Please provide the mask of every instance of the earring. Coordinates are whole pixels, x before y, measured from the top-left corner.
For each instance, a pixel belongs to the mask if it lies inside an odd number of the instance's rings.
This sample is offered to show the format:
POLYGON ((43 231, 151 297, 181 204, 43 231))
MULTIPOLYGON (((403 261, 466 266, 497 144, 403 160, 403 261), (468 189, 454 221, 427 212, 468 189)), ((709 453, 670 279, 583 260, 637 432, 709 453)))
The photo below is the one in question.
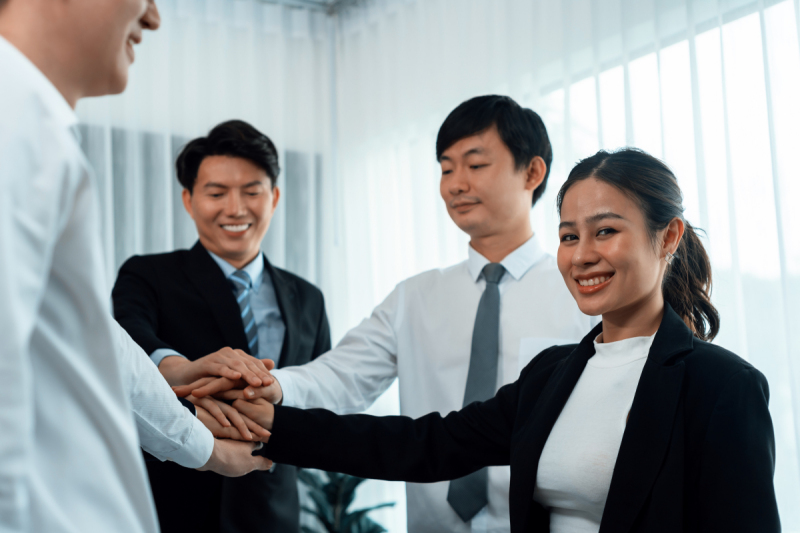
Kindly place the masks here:
POLYGON ((675 257, 674 254, 670 253, 671 252, 666 252, 665 260, 668 265, 672 265, 673 261, 675 257))

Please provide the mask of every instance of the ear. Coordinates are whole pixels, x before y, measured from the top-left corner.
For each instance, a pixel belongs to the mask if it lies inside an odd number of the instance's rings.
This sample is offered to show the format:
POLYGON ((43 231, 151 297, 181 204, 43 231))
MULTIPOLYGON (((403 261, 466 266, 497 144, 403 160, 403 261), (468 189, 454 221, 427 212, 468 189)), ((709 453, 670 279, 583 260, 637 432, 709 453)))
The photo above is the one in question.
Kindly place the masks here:
POLYGON ((538 156, 533 157, 526 170, 526 180, 525 189, 527 190, 534 191, 543 183, 547 170, 547 166, 542 157, 538 156))
POLYGON ((184 207, 187 212, 192 219, 194 220, 192 207, 191 202, 192 193, 188 189, 184 188, 182 192, 182 199, 184 207))
POLYGON ((272 204, 272 209, 274 210, 277 206, 279 201, 280 195, 280 191, 279 187, 275 186, 274 186, 272 190, 273 197, 272 204))
POLYGON ((667 226, 664 231, 661 249, 661 257, 663 258, 667 252, 674 254, 678 248, 685 230, 685 225, 683 220, 676 217, 667 226))

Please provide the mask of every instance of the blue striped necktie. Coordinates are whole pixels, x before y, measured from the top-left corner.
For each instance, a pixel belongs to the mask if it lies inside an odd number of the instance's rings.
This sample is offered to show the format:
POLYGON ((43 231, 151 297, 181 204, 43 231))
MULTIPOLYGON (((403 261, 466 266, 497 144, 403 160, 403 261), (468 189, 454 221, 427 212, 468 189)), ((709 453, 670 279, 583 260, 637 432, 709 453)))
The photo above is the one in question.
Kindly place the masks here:
POLYGON ((252 310, 251 303, 252 282, 248 273, 242 270, 238 270, 229 277, 235 297, 239 306, 243 325, 248 344, 250 356, 258 357, 258 330, 252 310))

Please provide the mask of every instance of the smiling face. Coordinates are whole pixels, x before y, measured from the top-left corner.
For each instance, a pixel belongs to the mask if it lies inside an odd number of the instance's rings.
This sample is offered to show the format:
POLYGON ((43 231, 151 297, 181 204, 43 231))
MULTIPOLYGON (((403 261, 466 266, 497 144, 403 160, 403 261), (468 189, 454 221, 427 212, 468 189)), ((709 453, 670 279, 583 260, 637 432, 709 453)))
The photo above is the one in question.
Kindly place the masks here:
MULTIPOLYGON (((660 309, 664 306, 661 286, 666 264, 655 247, 648 232, 644 215, 637 203, 617 188, 591 176, 572 185, 565 194, 561 208, 560 243, 558 251, 558 266, 564 280, 582 312, 591 316, 603 315, 603 320, 612 319, 620 323, 649 307, 660 309)), ((657 242, 663 240, 665 230, 657 234, 657 242)))
POLYGON ((442 175, 440 183, 440 194, 445 202, 448 213, 457 226, 474 239, 515 231, 518 226, 528 224, 533 192, 541 184, 546 167, 540 157, 535 157, 531 165, 536 167, 533 172, 530 167, 517 170, 512 154, 494 126, 478 134, 459 140, 442 153, 441 160, 442 175))
POLYGON ((95 96, 121 93, 127 85, 129 68, 135 59, 134 46, 142 41, 144 30, 156 30, 160 25, 160 16, 154 0, 82 0, 70 3, 69 17, 74 20, 70 30, 73 34, 72 42, 76 43, 75 56, 81 58, 80 67, 75 73, 83 84, 83 96, 95 96))
POLYGON ((209 156, 202 159, 192 193, 186 188, 183 192, 183 200, 185 208, 195 222, 201 243, 206 249, 225 260, 235 267, 240 268, 252 261, 259 253, 261 243, 267 231, 279 199, 280 191, 277 187, 273 188, 266 172, 247 159, 225 156, 209 156))

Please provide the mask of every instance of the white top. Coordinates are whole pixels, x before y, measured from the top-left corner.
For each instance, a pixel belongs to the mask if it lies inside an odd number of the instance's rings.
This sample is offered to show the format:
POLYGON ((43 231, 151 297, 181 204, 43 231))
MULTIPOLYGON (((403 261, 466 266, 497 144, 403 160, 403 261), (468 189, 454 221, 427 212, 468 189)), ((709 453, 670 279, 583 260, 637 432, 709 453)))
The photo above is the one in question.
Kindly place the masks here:
MULTIPOLYGON (((273 372, 284 390, 284 404, 306 408, 322 407, 342 413, 362 412, 399 377, 400 406, 402 415, 417 417, 436 411, 445 414, 462 407, 469 365, 472 334, 479 301, 485 286, 481 271, 489 261, 470 247, 468 260, 448 268, 428 271, 401 282, 368 319, 347 333, 335 349, 306 365, 280 369, 273 372)), ((544 348, 581 339, 592 328, 591 320, 580 312, 564 284, 553 257, 544 253, 534 237, 501 261, 507 272, 498 285, 501 294, 498 387, 516 380, 521 370, 544 348)), ((492 467, 489 471, 489 504, 467 525, 461 520, 446 501, 449 482, 426 484, 407 484, 408 531, 412 533, 471 532, 509 532, 508 494, 510 477, 509 467, 492 467)))
MULTIPOLYGON (((252 282, 251 303, 252 311, 256 322, 259 349, 256 355, 259 359, 270 359, 274 361, 276 368, 279 364, 286 330, 280 309, 271 276, 265 268, 265 260, 263 254, 259 253, 257 257, 241 269, 248 273, 252 282)), ((159 348, 149 355, 157 367, 165 357, 174 355, 184 357, 181 353, 169 348, 159 348)), ((225 260, 208 250, 211 257, 221 269, 226 279, 238 270, 225 260)))
POLYGON ((0 532, 157 532, 158 526, 139 444, 160 459, 170 458, 188 467, 201 467, 209 458, 214 444, 210 432, 177 401, 169 386, 141 349, 111 317, 108 286, 101 240, 99 207, 93 178, 74 134, 77 117, 61 95, 39 70, 7 41, 0 37, 0 302, 0 532))
POLYGON ((628 417, 640 376, 655 335, 646 337, 635 337, 612 343, 594 343, 596 354, 591 357, 551 431, 540 458, 534 496, 534 500, 550 509, 550 533, 598 533, 617 457, 628 417))

